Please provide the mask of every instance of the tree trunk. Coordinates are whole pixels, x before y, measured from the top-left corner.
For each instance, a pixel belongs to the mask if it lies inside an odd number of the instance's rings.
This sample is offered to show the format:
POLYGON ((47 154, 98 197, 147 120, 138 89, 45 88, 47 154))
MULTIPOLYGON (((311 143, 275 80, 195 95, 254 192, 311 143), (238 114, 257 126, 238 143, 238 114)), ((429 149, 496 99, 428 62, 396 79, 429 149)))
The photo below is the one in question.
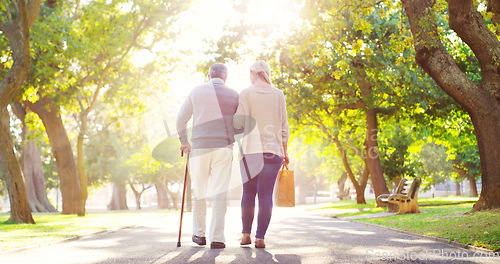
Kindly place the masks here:
MULTIPOLYGON (((141 210, 141 205, 140 200, 142 193, 143 192, 138 192, 132 183, 130 183, 129 186, 130 186, 132 191, 133 191, 135 197, 136 205, 137 210, 141 210)), ((144 192, 144 189, 143 190, 144 192)))
POLYGON ((295 176, 297 177, 301 177, 301 178, 300 182, 297 182, 298 188, 298 197, 297 204, 306 204, 306 199, 307 193, 310 189, 313 183, 311 178, 306 176, 306 173, 305 173, 301 171, 297 171, 295 175, 299 174, 303 176, 295 176))
MULTIPOLYGON (((47 193, 47 188, 45 183, 45 179, 43 173, 43 169, 38 171, 41 173, 36 173, 33 175, 33 179, 35 191, 36 196, 39 202, 44 206, 45 212, 58 212, 54 206, 51 203, 48 198, 47 193)), ((41 165, 41 158, 40 160, 40 167, 41 165)), ((38 152, 38 147, 37 150, 38 152)))
POLYGON ((80 193, 78 211, 78 216, 85 216, 86 210, 85 205, 86 207, 86 201, 88 197, 88 193, 87 189, 88 185, 87 180, 87 176, 85 170, 84 163, 83 146, 84 134, 86 133, 81 131, 78 137, 77 144, 77 164, 78 174, 80 182, 80 193))
POLYGON ((36 143, 30 139, 28 142, 24 142, 25 145, 22 151, 21 166, 24 178, 28 200, 30 206, 31 212, 41 212, 45 211, 43 207, 37 198, 35 192, 33 175, 36 173, 36 169, 34 153, 36 147, 36 143))
MULTIPOLYGON (((338 180, 337 182, 338 186, 338 191, 337 196, 341 201, 344 200, 350 200, 350 188, 346 188, 345 184, 348 178, 347 173, 344 172, 338 180)), ((304 196, 304 204, 305 202, 305 194, 304 196)))
POLYGON ((26 135, 30 133, 25 123, 26 111, 25 106, 18 102, 11 104, 11 106, 14 113, 22 122, 22 131, 21 136, 23 148, 21 159, 21 164, 26 186, 28 199, 32 212, 57 212, 48 199, 47 194, 40 151, 34 140, 26 140, 26 135))
MULTIPOLYGON (((388 194, 389 192, 383 173, 383 172, 379 157, 378 138, 378 130, 377 113, 375 109, 367 109, 366 112, 366 116, 367 130, 365 142, 364 142, 366 150, 366 164, 368 168, 371 178, 373 187, 375 194, 375 198, 382 194, 388 194)), ((381 207, 386 205, 377 201, 377 206, 381 207)))
POLYGON ((19 164, 13 150, 13 144, 10 132, 10 117, 6 107, 2 107, 0 110, 0 161, 2 168, 9 195, 11 211, 9 221, 19 223, 30 223, 34 224, 35 222, 32 216, 27 196, 25 185, 19 164))
MULTIPOLYGON (((341 158, 345 169, 347 174, 353 185, 356 191, 357 197, 357 202, 362 204, 366 204, 366 202, 364 198, 364 191, 356 179, 353 173, 349 163, 347 159, 347 154, 344 148, 340 142, 337 136, 331 138, 336 145, 341 154, 341 158), (360 196, 362 196, 362 200, 361 198, 360 196)), ((365 182, 365 186, 366 188, 366 184, 365 182)))
MULTIPOLYGON (((500 109, 497 114, 497 117, 492 120, 476 118, 475 115, 471 114, 471 119, 474 125, 474 120, 478 120, 474 126, 475 128, 479 151, 482 176, 482 188, 479 200, 474 206, 472 211, 484 210, 496 208, 500 208, 500 109)), ((471 190, 473 188, 471 184, 471 190)))
POLYGON ((180 209, 180 206, 178 202, 179 201, 179 197, 178 193, 170 192, 168 192, 169 196, 172 201, 172 204, 171 209, 177 210, 180 209))
MULTIPOLYGON (((474 83, 462 72, 444 46, 440 39, 437 23, 430 11, 435 2, 430 0, 403 0, 402 3, 408 16, 414 39, 417 63, 432 77, 441 88, 464 108, 469 114, 473 123, 478 144, 482 176, 482 190, 479 200, 474 206, 472 211, 500 208, 500 43, 497 37, 488 27, 482 15, 477 11, 472 0, 448 0, 449 20, 449 25, 466 44, 470 47, 481 66, 482 81, 479 85, 474 83)), ((493 7, 490 11, 498 18, 500 9, 493 7)), ((487 7, 490 8, 490 0, 487 7)))
POLYGON ((173 205, 173 209, 178 210, 179 208, 179 195, 180 189, 177 193, 169 190, 167 187, 166 190, 170 196, 172 200, 173 205))
POLYGON ((22 170, 25 180, 30 206, 33 212, 57 212, 48 199, 43 172, 41 157, 39 150, 34 140, 28 140, 24 146, 21 161, 22 170))
POLYGON ((470 190, 470 196, 473 197, 477 197, 478 195, 478 194, 477 188, 476 181, 475 177, 468 174, 467 175, 467 179, 469 180, 470 190))
POLYGON ((366 204, 365 196, 364 193, 366 188, 367 182, 369 175, 369 171, 367 166, 366 165, 362 175, 361 176, 359 182, 359 192, 357 188, 356 190, 356 194, 357 204, 366 204))
POLYGON ((63 206, 62 210, 62 214, 78 214, 81 190, 73 153, 70 142, 63 124, 60 114, 59 108, 53 104, 50 98, 41 97, 36 103, 22 102, 40 117, 45 127, 51 146, 52 152, 56 161, 56 165, 61 188, 63 206))
POLYGON ((120 186, 115 183, 114 182, 112 197, 110 202, 108 205, 108 210, 129 210, 126 199, 126 190, 125 186, 120 186))
POLYGON ((32 216, 28 201, 24 182, 20 166, 13 151, 14 148, 10 132, 10 118, 7 107, 19 91, 27 76, 30 65, 30 47, 29 38, 30 34, 29 29, 36 20, 40 6, 40 0, 27 1, 17 1, 15 14, 11 14, 9 8, 1 12, 12 18, 5 22, 0 22, 0 30, 4 36, 8 39, 13 63, 10 69, 0 83, 0 161, 9 194, 11 209, 9 221, 21 223, 35 223, 32 216))
POLYGON ((461 189, 460 182, 458 181, 455 182, 456 186, 456 195, 459 196, 461 195, 461 189))
POLYGON ((162 181, 158 181, 155 185, 155 186, 157 193, 157 199, 158 209, 169 209, 170 207, 170 205, 168 197, 167 189, 166 185, 162 181))

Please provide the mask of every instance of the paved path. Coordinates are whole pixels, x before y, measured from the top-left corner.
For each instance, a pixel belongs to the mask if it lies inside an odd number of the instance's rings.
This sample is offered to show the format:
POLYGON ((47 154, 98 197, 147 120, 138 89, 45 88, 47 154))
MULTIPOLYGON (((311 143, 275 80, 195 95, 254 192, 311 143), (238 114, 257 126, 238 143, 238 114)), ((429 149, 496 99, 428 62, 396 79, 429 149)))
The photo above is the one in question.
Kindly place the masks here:
POLYGON ((153 219, 139 227, 123 229, 115 232, 92 236, 74 241, 29 249, 18 253, 0 254, 0 263, 45 263, 49 264, 94 263, 148 263, 152 264, 169 263, 317 263, 500 263, 500 258, 486 258, 474 257, 475 252, 461 249, 433 241, 378 228, 321 216, 314 212, 305 211, 299 208, 275 208, 273 218, 266 239, 267 249, 257 249, 252 246, 244 247, 239 246, 240 229, 239 208, 232 207, 228 210, 226 230, 226 248, 212 250, 207 247, 200 247, 190 241, 191 233, 191 215, 186 213, 181 248, 176 247, 179 218, 177 215, 153 219))

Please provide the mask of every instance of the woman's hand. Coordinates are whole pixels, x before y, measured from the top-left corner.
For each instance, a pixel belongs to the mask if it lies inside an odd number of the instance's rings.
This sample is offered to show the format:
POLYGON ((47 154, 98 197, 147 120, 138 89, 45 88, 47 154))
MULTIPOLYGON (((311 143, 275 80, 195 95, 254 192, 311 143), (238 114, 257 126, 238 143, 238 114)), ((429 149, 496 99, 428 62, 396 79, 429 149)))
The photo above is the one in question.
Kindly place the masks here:
POLYGON ((285 153, 283 161, 284 165, 288 165, 290 161, 289 158, 288 154, 286 153, 285 153))

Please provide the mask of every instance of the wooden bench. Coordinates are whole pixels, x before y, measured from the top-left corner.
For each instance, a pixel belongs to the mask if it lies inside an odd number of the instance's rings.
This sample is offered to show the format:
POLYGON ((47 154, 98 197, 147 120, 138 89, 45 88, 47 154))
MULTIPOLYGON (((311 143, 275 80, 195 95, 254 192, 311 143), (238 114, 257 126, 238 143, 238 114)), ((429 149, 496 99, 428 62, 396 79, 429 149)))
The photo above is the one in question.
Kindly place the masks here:
POLYGON ((388 208, 386 212, 397 212, 397 214, 416 213, 420 213, 418 205, 418 191, 421 184, 421 178, 417 177, 412 180, 408 180, 403 178, 400 182, 394 194, 382 194, 377 197, 377 201, 382 203, 386 203, 388 208))

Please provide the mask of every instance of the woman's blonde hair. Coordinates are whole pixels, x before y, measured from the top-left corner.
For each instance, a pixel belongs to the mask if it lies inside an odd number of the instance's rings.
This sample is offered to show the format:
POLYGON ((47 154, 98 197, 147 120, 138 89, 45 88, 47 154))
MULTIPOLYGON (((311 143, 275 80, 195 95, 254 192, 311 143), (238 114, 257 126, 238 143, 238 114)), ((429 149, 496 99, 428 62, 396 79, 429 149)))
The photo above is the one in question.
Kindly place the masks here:
POLYGON ((260 60, 256 62, 250 67, 250 70, 254 72, 261 78, 269 84, 272 85, 270 75, 270 68, 268 64, 264 61, 262 60, 260 60))

